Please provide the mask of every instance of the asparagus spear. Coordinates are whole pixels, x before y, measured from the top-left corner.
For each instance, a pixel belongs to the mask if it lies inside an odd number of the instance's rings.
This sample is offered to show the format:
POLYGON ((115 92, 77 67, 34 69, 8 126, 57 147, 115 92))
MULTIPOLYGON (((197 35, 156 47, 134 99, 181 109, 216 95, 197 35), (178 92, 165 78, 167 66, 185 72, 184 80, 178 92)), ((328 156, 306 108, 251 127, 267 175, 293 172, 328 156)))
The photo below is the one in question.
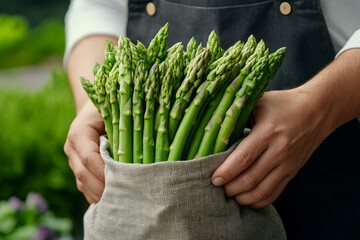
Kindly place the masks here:
POLYGON ((107 133, 112 135, 112 140, 109 136, 109 143, 111 140, 112 144, 112 153, 113 159, 117 161, 119 160, 119 156, 118 152, 119 148, 119 122, 120 110, 119 106, 118 89, 118 80, 119 71, 118 67, 120 63, 116 62, 109 74, 108 80, 105 85, 106 91, 109 97, 109 101, 111 109, 112 129, 112 134, 109 130, 107 133))
POLYGON ((238 71, 238 63, 240 59, 242 47, 238 47, 232 51, 232 53, 225 57, 228 59, 221 65, 214 69, 214 73, 208 75, 205 82, 201 84, 194 99, 191 103, 186 112, 180 124, 176 133, 173 141, 170 147, 170 151, 168 160, 181 160, 183 150, 187 140, 188 140, 188 136, 194 125, 198 117, 200 111, 218 91, 222 85, 226 84, 226 80, 230 78, 234 73, 236 71, 238 71))
POLYGON ((205 132, 205 128, 209 122, 214 112, 217 108, 219 104, 226 89, 227 88, 223 87, 220 92, 216 94, 215 98, 211 100, 211 101, 207 107, 205 112, 198 123, 195 128, 194 127, 195 131, 192 135, 191 133, 190 141, 188 141, 188 147, 186 151, 185 150, 186 158, 184 159, 194 159, 197 153, 202 140, 205 132))
POLYGON ((98 110, 100 111, 100 107, 98 101, 98 97, 95 91, 94 84, 87 79, 88 78, 82 77, 80 78, 82 86, 87 94, 89 98, 98 110))
POLYGON ((244 44, 240 41, 237 41, 237 42, 226 50, 223 54, 221 58, 219 58, 210 64, 208 70, 207 68, 207 73, 211 72, 213 70, 220 65, 224 63, 224 60, 226 60, 226 58, 231 52, 240 47, 242 48, 244 44))
POLYGON ((221 47, 220 44, 220 40, 215 31, 212 31, 208 37, 207 46, 205 46, 209 49, 210 49, 211 54, 211 58, 210 63, 214 62, 215 61, 221 57, 224 53, 224 51, 221 47))
POLYGON ((166 23, 158 32, 155 36, 151 41, 147 50, 147 61, 150 66, 152 66, 158 58, 161 62, 162 61, 164 60, 167 54, 168 40, 168 23, 166 23))
MULTIPOLYGON (((225 116, 227 110, 231 105, 235 97, 236 92, 239 90, 244 80, 248 75, 252 69, 253 66, 256 67, 256 63, 259 64, 256 60, 263 55, 266 49, 264 42, 260 41, 257 45, 256 49, 250 57, 246 59, 246 65, 240 70, 240 74, 235 78, 227 88, 219 104, 205 129, 205 132, 197 153, 196 157, 200 157, 210 155, 213 151, 214 145, 222 122, 225 116)), ((242 55, 246 58, 246 54, 242 55)), ((208 109, 208 111, 212 109, 208 109)))
POLYGON ((175 92, 171 94, 172 96, 172 104, 174 101, 176 92, 180 85, 183 79, 184 75, 184 66, 185 68, 184 61, 184 55, 183 46, 181 42, 175 44, 170 48, 169 49, 168 54, 169 64, 170 62, 170 67, 172 70, 172 91, 175 92))
POLYGON ((196 91, 197 87, 202 83, 205 76, 205 71, 208 65, 211 56, 209 49, 204 49, 201 53, 194 58, 189 64, 189 69, 186 76, 182 82, 176 93, 176 98, 170 113, 169 126, 169 134, 171 141, 174 137, 177 129, 179 125, 185 111, 189 104, 192 99, 194 91, 196 91))
POLYGON ((143 159, 143 138, 144 116, 144 84, 148 76, 148 72, 146 68, 146 64, 144 60, 140 60, 137 65, 136 71, 134 77, 134 83, 133 102, 132 100, 133 106, 133 125, 134 123, 133 130, 133 163, 142 163, 143 159))
POLYGON ((157 134, 155 152, 155 161, 166 161, 168 156, 170 143, 168 126, 169 124, 169 114, 171 107, 172 100, 172 96, 174 93, 173 88, 177 88, 183 73, 183 45, 180 43, 178 43, 168 50, 168 66, 164 77, 162 81, 161 88, 159 99, 159 107, 157 112, 159 121, 159 126, 157 130, 157 134))
POLYGON ((154 63, 149 72, 149 74, 145 84, 145 96, 146 106, 144 116, 144 123, 143 146, 143 163, 147 164, 155 162, 155 137, 154 133, 155 109, 155 105, 158 93, 159 83, 159 63, 158 61, 154 63))
POLYGON ((195 58, 196 53, 198 45, 199 45, 195 38, 196 37, 192 37, 187 44, 185 56, 185 65, 187 66, 193 58, 195 58))
POLYGON ((232 104, 226 113, 226 115, 223 122, 222 122, 220 130, 215 142, 215 145, 213 153, 217 153, 225 150, 228 144, 231 134, 235 127, 237 120, 241 113, 244 107, 247 102, 251 98, 252 94, 256 94, 256 89, 260 89, 266 80, 264 76, 268 66, 268 62, 267 57, 262 57, 259 61, 258 65, 246 78, 240 90, 236 94, 236 96, 232 104))
MULTIPOLYGON (((107 40, 106 43, 104 57, 104 64, 103 62, 104 73, 108 76, 113 67, 116 62, 116 48, 113 43, 109 40, 107 40)), ((102 84, 103 86, 105 85, 103 84, 102 84)))
POLYGON ((137 40, 136 48, 139 55, 140 59, 145 61, 147 58, 147 50, 145 46, 142 42, 138 41, 137 40))
POLYGON ((247 122, 253 109, 258 101, 266 90, 269 84, 274 78, 276 74, 282 63, 283 58, 285 57, 286 50, 285 46, 277 50, 269 55, 269 68, 265 76, 266 80, 262 87, 258 88, 246 105, 238 119, 233 132, 230 139, 230 144, 235 143, 239 138, 243 136, 243 132, 247 122))
POLYGON ((132 156, 133 158, 132 150, 133 146, 132 125, 132 95, 133 89, 132 70, 133 66, 132 65, 131 46, 130 41, 128 38, 120 36, 118 43, 118 50, 117 54, 119 63, 118 72, 119 70, 119 75, 118 79, 119 85, 120 107, 119 132, 119 162, 132 163, 132 156))

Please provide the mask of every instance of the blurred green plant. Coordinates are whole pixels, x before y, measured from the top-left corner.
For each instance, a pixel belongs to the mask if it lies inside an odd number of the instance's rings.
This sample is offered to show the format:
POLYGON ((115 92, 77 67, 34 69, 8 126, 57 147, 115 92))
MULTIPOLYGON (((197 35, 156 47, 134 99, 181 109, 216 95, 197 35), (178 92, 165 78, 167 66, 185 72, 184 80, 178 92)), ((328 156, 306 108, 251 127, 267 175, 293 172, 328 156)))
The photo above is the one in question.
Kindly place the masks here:
POLYGON ((45 60, 50 57, 55 57, 62 58, 65 47, 65 36, 64 23, 61 21, 53 19, 47 19, 43 21, 35 27, 30 27, 26 19, 21 16, 0 14, 0 69, 35 64, 45 60))
POLYGON ((8 201, 0 201, 0 240, 27 240, 31 239, 36 240, 59 240, 63 239, 70 240, 74 238, 71 236, 72 222, 69 218, 57 217, 48 207, 46 200, 39 194, 34 192, 28 193, 25 201, 20 200, 18 197, 14 196, 10 197, 8 201))
POLYGON ((88 206, 82 195, 77 190, 73 174, 69 167, 63 148, 69 126, 75 115, 75 111, 71 92, 66 73, 62 68, 53 70, 52 79, 41 90, 34 92, 18 89, 0 88, 0 160, 1 164, 0 171, 0 199, 7 199, 13 195, 23 198, 29 192, 37 192, 46 198, 51 208, 58 216, 71 217, 75 222, 75 228, 81 228, 83 214, 88 206))
POLYGON ((0 15, 0 53, 13 50, 21 43, 25 40, 29 33, 28 34, 29 28, 27 22, 25 18, 21 16, 14 16, 0 15))

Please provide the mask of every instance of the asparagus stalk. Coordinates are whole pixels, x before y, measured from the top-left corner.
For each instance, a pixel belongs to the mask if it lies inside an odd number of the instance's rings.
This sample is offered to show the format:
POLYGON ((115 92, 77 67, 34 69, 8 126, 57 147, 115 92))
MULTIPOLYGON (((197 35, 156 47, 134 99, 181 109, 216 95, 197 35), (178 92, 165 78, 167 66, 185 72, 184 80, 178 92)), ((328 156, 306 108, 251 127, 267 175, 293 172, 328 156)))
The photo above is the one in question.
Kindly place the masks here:
MULTIPOLYGON (((252 55, 248 59, 246 55, 247 54, 243 54, 247 64, 240 70, 240 74, 230 83, 221 99, 221 100, 213 115, 205 128, 205 132, 197 153, 196 158, 206 156, 212 153, 214 149, 214 145, 222 122, 225 116, 227 110, 231 105, 235 97, 236 92, 239 90, 246 76, 247 77, 255 63, 260 63, 256 61, 262 56, 266 50, 264 42, 260 41, 252 55)), ((240 60, 244 63, 243 59, 240 60)), ((211 108, 206 111, 212 110, 211 108)), ((248 53, 246 50, 244 52, 248 53)))
POLYGON ((112 142, 112 153, 113 159, 117 161, 119 160, 119 156, 118 152, 119 148, 119 124, 120 110, 119 106, 118 89, 118 80, 119 71, 118 67, 120 63, 116 62, 109 74, 108 80, 105 85, 106 91, 109 97, 109 101, 111 110, 111 114, 110 114, 112 121, 112 133, 107 131, 109 142, 112 142), (109 133, 113 136, 109 137, 109 133))
POLYGON ((154 133, 155 109, 155 105, 158 93, 159 83, 159 63, 158 61, 154 63, 149 72, 149 74, 145 84, 145 96, 146 106, 144 116, 144 123, 143 146, 143 163, 147 164, 155 162, 155 137, 154 133))
MULTIPOLYGON (((104 64, 103 62, 104 73, 108 76, 113 67, 116 62, 116 48, 113 43, 109 40, 107 40, 106 43, 104 57, 104 64)), ((104 84, 101 85, 104 86, 104 84)))
POLYGON ((161 61, 163 61, 167 55, 168 39, 168 23, 166 23, 158 32, 155 36, 151 41, 147 50, 147 61, 150 66, 152 66, 158 58, 161 61))
POLYGON ((237 41, 237 42, 226 50, 223 54, 221 58, 219 58, 210 64, 207 70, 207 73, 211 72, 213 70, 220 65, 223 64, 226 59, 226 58, 233 50, 241 47, 242 49, 244 45, 245 44, 240 41, 237 41))
POLYGON ((199 45, 195 38, 196 37, 192 37, 187 44, 186 51, 185 55, 184 53, 185 63, 185 67, 186 65, 185 72, 185 76, 187 73, 187 68, 192 59, 194 59, 196 55, 198 45, 199 45))
POLYGON ((213 153, 217 153, 225 150, 228 144, 231 134, 235 127, 237 121, 245 105, 250 100, 251 96, 256 94, 256 89, 260 89, 263 85, 265 81, 265 73, 267 69, 268 65, 267 57, 265 57, 260 59, 257 67, 249 74, 241 88, 236 94, 236 96, 232 104, 226 113, 226 115, 223 122, 222 122, 220 130, 215 142, 215 145, 213 153))
POLYGON ((212 31, 208 37, 207 46, 205 46, 209 49, 210 49, 211 54, 211 58, 210 63, 214 62, 215 61, 221 57, 224 53, 224 51, 221 47, 220 44, 220 40, 215 31, 212 31))
POLYGON ((215 98, 211 101, 207 107, 205 112, 198 123, 195 128, 195 133, 191 134, 190 141, 188 141, 188 147, 186 151, 186 158, 184 158, 188 160, 190 159, 194 159, 197 153, 199 148, 205 132, 205 128, 209 122, 214 112, 217 108, 219 104, 226 89, 224 86, 220 92, 216 94, 215 98))
POLYGON ((200 111, 218 91, 222 85, 226 84, 226 80, 230 78, 234 73, 234 71, 238 71, 238 63, 240 59, 242 47, 238 47, 230 54, 226 57, 227 59, 223 64, 214 69, 214 73, 210 73, 207 77, 205 82, 201 84, 194 99, 191 103, 186 112, 180 124, 176 133, 173 141, 170 147, 170 151, 168 160, 180 160, 182 157, 182 153, 183 151, 190 132, 196 122, 198 115, 200 111))
POLYGON ((169 122, 169 114, 171 107, 172 98, 172 94, 174 94, 173 88, 177 86, 183 73, 183 47, 181 43, 178 43, 168 50, 168 67, 167 69, 161 85, 161 90, 159 98, 159 106, 158 110, 159 120, 159 126, 157 130, 156 146, 155 149, 156 150, 155 159, 156 162, 161 161, 166 161, 168 157, 170 141, 169 138, 169 132, 168 128, 169 122))
POLYGON ((132 125, 132 94, 133 90, 132 69, 132 60, 130 40, 128 38, 120 36, 118 43, 118 50, 117 54, 119 61, 119 68, 118 66, 119 75, 118 79, 119 85, 120 107, 119 132, 119 161, 126 163, 132 163, 132 156, 133 158, 132 150, 133 146, 132 125))
POLYGON ((210 53, 209 49, 204 49, 201 53, 194 58, 189 64, 189 69, 186 76, 182 82, 176 93, 176 98, 170 113, 169 126, 169 132, 170 139, 171 141, 174 137, 177 129, 179 125, 185 111, 192 99, 193 94, 201 83, 202 83, 205 76, 205 71, 208 65, 210 58, 210 53))
POLYGON ((100 107, 98 101, 98 97, 95 91, 94 84, 87 79, 88 78, 82 77, 80 78, 82 86, 87 94, 89 98, 98 110, 100 111, 100 107))
POLYGON ((235 143, 238 139, 242 137, 244 129, 253 109, 267 88, 270 83, 274 78, 276 74, 282 63, 283 58, 285 57, 286 50, 285 46, 277 50, 269 55, 269 68, 267 71, 265 78, 266 80, 262 86, 258 88, 246 105, 237 121, 236 126, 231 136, 230 140, 230 144, 235 143))
POLYGON ((134 77, 134 83, 133 100, 132 102, 133 106, 132 111, 133 109, 133 125, 134 123, 133 130, 133 163, 142 163, 143 159, 143 138, 144 116, 144 84, 148 76, 148 72, 146 68, 146 64, 144 60, 140 60, 137 65, 136 71, 134 77))
POLYGON ((180 85, 183 79, 184 75, 184 66, 185 68, 184 61, 184 55, 183 46, 181 42, 175 44, 170 48, 168 52, 168 56, 170 63, 170 67, 172 70, 172 89, 173 93, 171 94, 172 96, 172 104, 174 101, 176 92, 180 85))

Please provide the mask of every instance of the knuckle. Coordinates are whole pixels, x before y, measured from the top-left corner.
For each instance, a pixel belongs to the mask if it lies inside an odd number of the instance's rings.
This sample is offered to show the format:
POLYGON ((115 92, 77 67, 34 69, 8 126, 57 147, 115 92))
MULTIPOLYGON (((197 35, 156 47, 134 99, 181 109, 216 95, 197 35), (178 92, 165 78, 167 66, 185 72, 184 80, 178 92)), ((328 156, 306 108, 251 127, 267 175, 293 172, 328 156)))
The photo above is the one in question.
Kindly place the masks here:
POLYGON ((66 141, 63 148, 64 153, 68 156, 69 156, 70 152, 70 148, 69 143, 70 142, 66 141))
POLYGON ((88 168, 90 163, 90 155, 89 153, 85 151, 81 151, 80 153, 79 151, 79 155, 82 165, 86 168, 88 168))
POLYGON ((236 157, 238 160, 240 165, 245 166, 250 166, 254 159, 253 156, 248 153, 249 152, 243 151, 236 151, 236 157))
POLYGON ((78 181, 76 181, 76 185, 78 190, 83 193, 84 191, 84 184, 82 182, 78 181))
POLYGON ((86 181, 86 175, 84 171, 82 170, 75 170, 74 172, 75 178, 78 180, 76 181, 80 183, 78 184, 83 183, 86 181))
POLYGON ((281 147, 279 149, 278 154, 281 155, 285 155, 291 151, 292 143, 292 142, 290 138, 286 136, 282 136, 280 140, 281 142, 281 147))
POLYGON ((234 199, 235 200, 237 204, 242 205, 242 203, 241 199, 237 196, 235 196, 234 199))
POLYGON ((262 137, 264 140, 268 140, 271 139, 274 134, 276 130, 276 128, 275 124, 274 124, 270 122, 266 124, 265 125, 261 130, 261 133, 260 133, 262 137))
POLYGON ((253 198, 257 201, 262 201, 269 198, 270 196, 270 192, 262 189, 263 188, 257 188, 253 190, 252 193, 253 198))
POLYGON ((244 190, 249 190, 254 188, 258 183, 258 179, 254 176, 250 174, 243 174, 245 175, 241 176, 240 180, 240 184, 246 189, 244 190))

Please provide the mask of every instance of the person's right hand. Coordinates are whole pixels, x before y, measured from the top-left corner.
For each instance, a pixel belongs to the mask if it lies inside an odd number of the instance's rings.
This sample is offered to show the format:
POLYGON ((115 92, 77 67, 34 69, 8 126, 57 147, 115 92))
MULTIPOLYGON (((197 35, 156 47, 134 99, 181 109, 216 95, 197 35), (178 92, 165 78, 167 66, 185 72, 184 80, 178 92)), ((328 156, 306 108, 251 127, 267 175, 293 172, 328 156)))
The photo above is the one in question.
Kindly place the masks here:
POLYGON ((97 203, 100 199, 104 190, 104 162, 99 153, 99 136, 105 133, 102 117, 95 107, 89 100, 75 118, 70 127, 64 147, 65 154, 68 156, 69 164, 75 176, 76 180, 77 188, 82 192, 89 203, 97 203))

